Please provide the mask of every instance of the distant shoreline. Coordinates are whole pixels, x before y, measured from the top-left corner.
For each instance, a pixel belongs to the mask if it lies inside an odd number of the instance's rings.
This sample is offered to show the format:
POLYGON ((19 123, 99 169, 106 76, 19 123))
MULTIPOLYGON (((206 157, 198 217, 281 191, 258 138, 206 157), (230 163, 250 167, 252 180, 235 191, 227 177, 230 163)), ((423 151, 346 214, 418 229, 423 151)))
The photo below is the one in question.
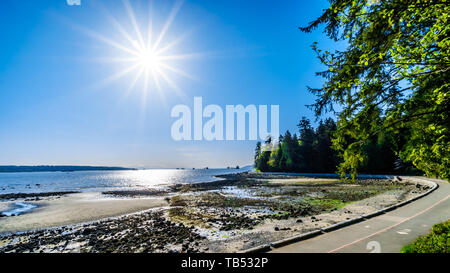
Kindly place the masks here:
POLYGON ((116 167, 98 166, 23 166, 8 165, 4 166, 0 166, 0 173, 10 173, 33 172, 66 172, 89 171, 108 171, 121 170, 119 171, 126 170, 138 170, 135 168, 116 167))

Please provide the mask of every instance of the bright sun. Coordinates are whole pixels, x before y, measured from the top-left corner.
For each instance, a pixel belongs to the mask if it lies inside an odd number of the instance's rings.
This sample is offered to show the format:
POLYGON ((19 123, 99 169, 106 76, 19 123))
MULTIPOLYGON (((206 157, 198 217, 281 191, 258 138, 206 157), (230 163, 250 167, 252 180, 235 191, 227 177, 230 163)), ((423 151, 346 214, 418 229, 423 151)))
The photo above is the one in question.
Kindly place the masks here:
POLYGON ((154 52, 150 49, 151 50, 145 50, 139 53, 139 56, 138 61, 141 67, 152 71, 157 71, 161 69, 161 65, 160 60, 158 54, 154 52))
POLYGON ((132 75, 130 84, 127 93, 138 86, 138 82, 143 83, 143 89, 141 84, 138 89, 143 91, 143 95, 146 95, 149 90, 155 89, 163 96, 168 87, 175 90, 178 95, 182 95, 181 90, 171 78, 174 73, 185 77, 192 78, 191 76, 173 65, 173 61, 189 58, 197 54, 168 54, 181 42, 185 35, 182 35, 171 41, 164 42, 164 38, 169 30, 170 26, 181 6, 182 1, 176 1, 172 10, 166 22, 163 26, 158 35, 153 35, 152 22, 151 5, 149 9, 148 23, 143 29, 139 24, 129 0, 123 0, 124 5, 131 23, 131 29, 128 29, 105 10, 104 11, 114 28, 116 33, 120 34, 121 39, 112 39, 96 33, 91 30, 84 30, 85 33, 98 40, 117 50, 117 56, 104 59, 107 62, 118 62, 124 64, 123 69, 106 79, 102 84, 108 84, 121 78, 128 75, 132 75))

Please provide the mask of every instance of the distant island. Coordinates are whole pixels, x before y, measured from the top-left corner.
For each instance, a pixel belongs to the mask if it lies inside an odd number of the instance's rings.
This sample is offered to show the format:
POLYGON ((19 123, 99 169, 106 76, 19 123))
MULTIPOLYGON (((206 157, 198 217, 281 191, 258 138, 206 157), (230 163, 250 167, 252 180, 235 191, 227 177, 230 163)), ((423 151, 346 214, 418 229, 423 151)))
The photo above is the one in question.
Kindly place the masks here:
POLYGON ((11 165, 9 166, 0 166, 0 173, 17 172, 64 172, 87 171, 100 171, 121 170, 138 170, 134 168, 115 167, 95 166, 17 166, 11 165))

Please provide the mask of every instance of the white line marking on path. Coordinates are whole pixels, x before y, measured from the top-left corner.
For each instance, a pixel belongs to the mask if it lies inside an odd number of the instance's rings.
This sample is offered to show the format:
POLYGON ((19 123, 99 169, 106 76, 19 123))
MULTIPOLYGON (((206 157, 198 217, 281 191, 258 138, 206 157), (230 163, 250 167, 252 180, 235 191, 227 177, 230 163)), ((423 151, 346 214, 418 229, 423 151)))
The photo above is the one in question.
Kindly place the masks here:
POLYGON ((418 216, 430 210, 439 204, 447 200, 450 196, 450 195, 447 195, 446 197, 427 208, 401 221, 396 224, 387 227, 383 229, 364 237, 356 240, 350 243, 344 245, 335 249, 328 251, 328 253, 330 253, 335 252, 339 250, 357 243, 376 235, 386 231, 395 227, 418 216))
POLYGON ((405 235, 409 234, 410 231, 411 233, 411 229, 405 229, 397 231, 398 234, 405 235))

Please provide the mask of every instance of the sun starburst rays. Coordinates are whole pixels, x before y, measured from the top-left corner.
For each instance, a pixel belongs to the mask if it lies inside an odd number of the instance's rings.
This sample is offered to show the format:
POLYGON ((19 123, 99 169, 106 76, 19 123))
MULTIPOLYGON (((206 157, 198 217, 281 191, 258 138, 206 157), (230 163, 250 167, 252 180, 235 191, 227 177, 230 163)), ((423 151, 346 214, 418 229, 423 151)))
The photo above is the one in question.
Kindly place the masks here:
POLYGON ((127 97, 131 92, 139 87, 142 93, 142 99, 145 100, 150 92, 156 91, 164 101, 164 95, 169 89, 174 91, 177 96, 184 97, 184 93, 172 77, 177 75, 191 79, 195 78, 178 67, 176 61, 184 59, 184 56, 189 56, 189 54, 172 53, 183 40, 187 37, 187 33, 180 35, 169 41, 164 41, 176 16, 182 5, 182 1, 176 1, 167 19, 163 25, 159 33, 154 31, 152 12, 152 4, 149 2, 148 20, 140 20, 132 6, 128 0, 122 0, 130 26, 128 28, 104 9, 104 13, 111 24, 117 36, 115 39, 96 33, 92 30, 82 29, 88 35, 109 46, 113 49, 114 57, 97 58, 97 60, 107 63, 118 63, 122 66, 116 73, 100 81, 98 86, 106 85, 125 77, 130 77, 130 83, 124 94, 127 97), (143 27, 139 23, 145 21, 147 26, 143 27))

